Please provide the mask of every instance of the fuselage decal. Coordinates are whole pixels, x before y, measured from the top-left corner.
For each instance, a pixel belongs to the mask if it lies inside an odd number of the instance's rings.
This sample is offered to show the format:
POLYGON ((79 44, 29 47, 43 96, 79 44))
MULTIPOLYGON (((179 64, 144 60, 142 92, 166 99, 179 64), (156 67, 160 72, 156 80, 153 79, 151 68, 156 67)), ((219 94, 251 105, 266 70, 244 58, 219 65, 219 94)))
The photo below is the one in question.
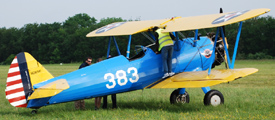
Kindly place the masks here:
MULTIPOLYGON (((107 73, 104 75, 104 79, 106 80, 110 80, 109 81, 108 85, 107 83, 106 86, 109 90, 110 89, 114 88, 118 83, 119 86, 123 86, 127 84, 128 83, 128 79, 127 76, 126 71, 122 70, 118 70, 115 75, 111 73, 107 73), (117 80, 115 79, 116 77, 117 79, 117 80)), ((131 67, 127 69, 127 73, 132 75, 129 79, 130 82, 133 83, 137 82, 139 79, 138 71, 135 67, 131 67), (131 77, 134 77, 134 79, 132 78, 131 77)))

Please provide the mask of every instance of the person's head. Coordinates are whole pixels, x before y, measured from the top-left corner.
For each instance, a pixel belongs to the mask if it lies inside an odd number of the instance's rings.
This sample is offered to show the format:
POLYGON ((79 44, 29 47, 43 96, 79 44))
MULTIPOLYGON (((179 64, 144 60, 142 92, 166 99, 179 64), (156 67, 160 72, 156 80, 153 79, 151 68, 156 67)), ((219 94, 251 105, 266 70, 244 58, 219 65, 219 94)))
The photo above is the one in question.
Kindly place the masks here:
POLYGON ((102 61, 102 58, 98 58, 97 61, 98 62, 102 61))
POLYGON ((92 61, 92 57, 87 57, 85 62, 90 65, 91 65, 92 61))
POLYGON ((158 29, 160 28, 156 26, 153 28, 153 32, 154 32, 158 29))

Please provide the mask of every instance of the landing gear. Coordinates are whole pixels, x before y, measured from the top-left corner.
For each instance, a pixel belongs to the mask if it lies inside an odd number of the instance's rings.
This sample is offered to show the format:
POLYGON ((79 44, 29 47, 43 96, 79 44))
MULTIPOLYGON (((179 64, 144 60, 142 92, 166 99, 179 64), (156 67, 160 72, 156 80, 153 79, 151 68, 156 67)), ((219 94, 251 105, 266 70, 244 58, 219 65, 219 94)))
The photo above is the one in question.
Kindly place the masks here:
POLYGON ((179 91, 181 90, 177 89, 175 90, 171 93, 170 99, 170 103, 173 104, 177 104, 182 103, 180 104, 189 103, 190 100, 189 95, 186 90, 184 94, 179 94, 179 91))
POLYGON ((217 106, 224 103, 224 98, 222 94, 222 93, 217 90, 211 90, 207 92, 204 97, 204 104, 207 105, 217 106))
POLYGON ((33 111, 32 109, 31 114, 37 114, 38 110, 36 109, 34 110, 33 111))

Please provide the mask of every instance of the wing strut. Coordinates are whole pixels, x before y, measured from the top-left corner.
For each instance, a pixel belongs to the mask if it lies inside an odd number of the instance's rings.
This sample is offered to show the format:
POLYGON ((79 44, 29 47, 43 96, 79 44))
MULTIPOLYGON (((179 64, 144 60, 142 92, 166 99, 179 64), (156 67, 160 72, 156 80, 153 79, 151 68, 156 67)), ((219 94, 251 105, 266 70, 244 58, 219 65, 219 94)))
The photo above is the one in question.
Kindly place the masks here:
POLYGON ((195 33, 194 46, 195 48, 197 46, 198 34, 198 28, 197 30, 196 28, 195 33))
POLYGON ((240 37, 242 25, 243 22, 240 22, 239 25, 237 36, 236 40, 235 45, 233 56, 232 61, 232 70, 234 67, 235 61, 238 47, 238 45, 240 37))
POLYGON ((129 58, 130 52, 130 48, 132 35, 129 35, 129 37, 127 49, 127 56, 125 57, 129 58))
POLYGON ((110 36, 109 39, 108 45, 107 56, 106 58, 109 58, 110 52, 111 39, 113 39, 115 45, 119 56, 120 55, 121 55, 118 45, 114 36, 110 36))
MULTIPOLYGON (((210 59, 212 60, 210 61, 214 61, 215 57, 215 49, 218 37, 219 31, 220 28, 218 26, 216 33, 214 42, 213 51, 210 59)), ((211 62, 208 70, 208 77, 210 75, 211 71, 211 69, 213 62, 211 62)))
POLYGON ((231 65, 230 56, 229 55, 228 48, 226 43, 228 42, 225 41, 225 37, 224 32, 222 27, 220 27, 222 37, 223 41, 226 54, 227 62, 227 63, 229 67, 229 69, 234 69, 230 67, 231 65))
POLYGON ((176 52, 177 51, 181 50, 180 49, 179 35, 178 32, 175 32, 175 34, 176 40, 174 44, 176 52))
POLYGON ((108 47, 107 54, 106 58, 109 58, 110 51, 111 39, 111 35, 109 38, 108 47))
POLYGON ((121 55, 119 48, 114 36, 112 36, 114 42, 119 56, 120 55, 121 55))
MULTIPOLYGON (((215 49, 216 45, 219 32, 220 31, 221 33, 224 45, 224 48, 226 52, 226 56, 229 68, 229 69, 233 69, 234 67, 236 57, 238 46, 239 41, 241 32, 242 24, 244 22, 240 21, 242 22, 239 22, 239 26, 237 35, 235 45, 233 54, 232 59, 232 61, 230 61, 230 58, 227 45, 225 39, 225 37, 224 32, 222 27, 218 27, 217 29, 214 43, 212 55, 211 58, 213 62, 215 58, 215 49)), ((211 72, 212 62, 209 67, 208 74, 209 76, 211 72)))
POLYGON ((228 48, 226 44, 225 37, 223 33, 224 33, 222 28, 219 29, 221 29, 223 41, 226 53, 228 63, 229 69, 233 69, 234 67, 236 57, 238 46, 239 41, 241 32, 242 24, 242 20, 240 23, 239 21, 239 26, 237 35, 235 44, 234 51, 232 58, 232 61, 230 61, 230 58, 229 53, 227 48, 228 48))

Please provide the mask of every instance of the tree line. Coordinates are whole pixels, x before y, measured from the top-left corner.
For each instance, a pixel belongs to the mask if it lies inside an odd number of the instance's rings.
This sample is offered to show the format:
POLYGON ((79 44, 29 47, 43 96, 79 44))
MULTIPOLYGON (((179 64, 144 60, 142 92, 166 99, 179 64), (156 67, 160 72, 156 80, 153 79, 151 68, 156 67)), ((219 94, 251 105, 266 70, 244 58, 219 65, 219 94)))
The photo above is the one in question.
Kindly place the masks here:
MULTIPOLYGON (((86 34, 100 27, 114 22, 131 21, 133 20, 125 20, 121 18, 105 18, 98 20, 84 13, 81 13, 69 18, 62 23, 56 22, 50 24, 48 23, 40 23, 27 24, 20 28, 0 28, 0 64, 10 64, 15 55, 21 52, 28 52, 34 56, 41 63, 61 63, 82 62, 88 55, 95 59, 101 57, 106 58, 108 39, 108 37, 99 37, 87 38, 86 34)), ((274 36, 275 28, 275 19, 269 15, 265 17, 257 17, 244 22, 238 50, 238 59, 271 59, 275 57, 275 46, 274 48, 275 40, 274 36)), ((232 54, 237 32, 238 23, 225 26, 226 35, 230 49, 229 49, 232 54)), ((142 34, 132 35, 131 52, 135 49, 134 45, 147 45, 152 43, 148 40, 142 34)), ((125 55, 126 53, 128 41, 128 36, 120 36, 115 38, 117 38, 117 42, 122 54, 125 55)), ((198 30, 204 36, 208 32, 215 32, 215 27, 210 29, 198 30)), ((117 55, 115 45, 112 41, 111 55, 117 55)), ((193 36, 194 31, 186 31, 182 32, 185 36, 193 36)), ((134 52, 130 53, 134 55, 134 52)))

